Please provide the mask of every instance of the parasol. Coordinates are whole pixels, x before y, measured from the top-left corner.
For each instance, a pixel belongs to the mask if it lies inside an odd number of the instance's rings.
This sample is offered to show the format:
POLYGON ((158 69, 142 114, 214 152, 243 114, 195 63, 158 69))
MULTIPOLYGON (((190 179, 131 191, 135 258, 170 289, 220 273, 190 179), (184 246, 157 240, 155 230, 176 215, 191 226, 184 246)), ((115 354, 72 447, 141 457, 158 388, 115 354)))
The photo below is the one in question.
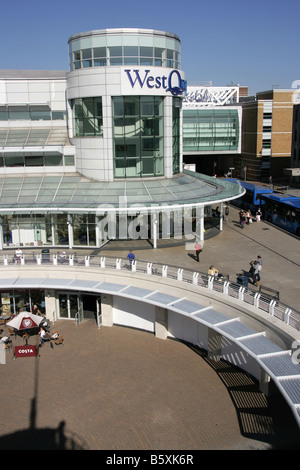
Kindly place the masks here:
POLYGON ((24 330, 38 327, 43 320, 44 320, 44 318, 33 314, 29 312, 21 312, 15 317, 13 319, 6 323, 6 325, 11 327, 17 330, 24 330))

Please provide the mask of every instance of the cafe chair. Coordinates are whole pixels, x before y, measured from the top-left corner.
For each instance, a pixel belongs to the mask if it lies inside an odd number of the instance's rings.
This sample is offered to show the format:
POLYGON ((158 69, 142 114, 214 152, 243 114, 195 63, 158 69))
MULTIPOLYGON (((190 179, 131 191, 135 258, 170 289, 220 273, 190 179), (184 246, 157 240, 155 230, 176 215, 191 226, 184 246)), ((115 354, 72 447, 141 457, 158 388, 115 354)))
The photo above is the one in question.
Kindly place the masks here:
POLYGON ((8 327, 8 331, 10 336, 12 336, 16 337, 16 333, 15 330, 11 329, 13 328, 8 327))
POLYGON ((63 344, 64 340, 63 336, 59 336, 59 338, 55 340, 55 344, 58 345, 63 344))

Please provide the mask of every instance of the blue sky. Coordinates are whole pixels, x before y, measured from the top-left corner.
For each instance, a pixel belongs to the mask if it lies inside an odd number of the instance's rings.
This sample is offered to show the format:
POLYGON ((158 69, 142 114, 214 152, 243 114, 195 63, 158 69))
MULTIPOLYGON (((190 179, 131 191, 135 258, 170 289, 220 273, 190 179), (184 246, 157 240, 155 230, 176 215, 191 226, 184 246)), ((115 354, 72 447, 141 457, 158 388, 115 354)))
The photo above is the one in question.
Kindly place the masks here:
POLYGON ((153 0, 146 2, 134 0, 115 0, 111 1, 91 0, 52 0, 47 2, 38 0, 1 0, 0 58, 0 69, 68 70, 68 53, 67 42, 70 36, 77 33, 96 29, 115 28, 145 28, 162 30, 177 34, 181 38, 182 56, 181 67, 189 84, 210 81, 216 86, 229 84, 233 82, 248 86, 249 94, 275 88, 290 88, 294 80, 300 80, 299 42, 300 0, 271 1, 266 0, 243 2, 235 0, 186 1, 182 0, 153 0))

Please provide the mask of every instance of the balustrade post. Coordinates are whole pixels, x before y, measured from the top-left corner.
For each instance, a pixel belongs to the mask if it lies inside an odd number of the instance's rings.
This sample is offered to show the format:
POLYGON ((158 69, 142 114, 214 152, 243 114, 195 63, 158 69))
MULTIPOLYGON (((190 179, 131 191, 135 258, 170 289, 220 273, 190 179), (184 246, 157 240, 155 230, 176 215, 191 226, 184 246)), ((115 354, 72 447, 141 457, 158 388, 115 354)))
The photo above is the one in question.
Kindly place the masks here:
POLYGON ((116 268, 117 270, 121 270, 121 259, 117 259, 116 262, 116 268))

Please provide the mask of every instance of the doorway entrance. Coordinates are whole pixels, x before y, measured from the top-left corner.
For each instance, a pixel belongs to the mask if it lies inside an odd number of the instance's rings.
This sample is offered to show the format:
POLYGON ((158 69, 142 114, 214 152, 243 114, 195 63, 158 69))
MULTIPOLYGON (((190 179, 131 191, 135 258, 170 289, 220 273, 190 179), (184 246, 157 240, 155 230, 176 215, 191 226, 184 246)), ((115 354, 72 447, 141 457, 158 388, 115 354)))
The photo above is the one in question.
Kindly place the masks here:
POLYGON ((90 319, 95 320, 99 328, 101 325, 101 297, 97 295, 81 293, 65 292, 61 292, 58 297, 59 303, 59 317, 67 319, 74 319, 79 324, 85 319, 90 319))

